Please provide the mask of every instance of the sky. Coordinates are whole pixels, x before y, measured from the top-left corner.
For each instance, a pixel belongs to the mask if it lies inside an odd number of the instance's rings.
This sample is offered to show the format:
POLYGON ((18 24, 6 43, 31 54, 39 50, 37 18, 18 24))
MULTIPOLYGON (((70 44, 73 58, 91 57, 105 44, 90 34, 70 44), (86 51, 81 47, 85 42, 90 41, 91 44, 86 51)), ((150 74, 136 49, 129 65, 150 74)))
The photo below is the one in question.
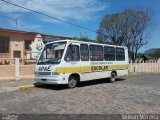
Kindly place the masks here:
MULTIPOLYGON (((152 20, 154 24, 154 26, 151 33, 148 44, 140 49, 140 53, 148 49, 153 48, 160 48, 160 0, 5 0, 11 2, 42 13, 46 14, 50 16, 55 17, 68 22, 85 27, 92 30, 97 31, 98 28, 102 18, 106 15, 107 15, 120 12, 125 9, 128 8, 139 8, 150 9, 153 13, 153 18, 152 20)), ((5 3, 0 0, 0 27, 5 28, 13 29, 17 29, 15 19, 17 19, 18 23, 18 29, 26 31, 39 32, 48 34, 59 35, 74 37, 87 36, 91 39, 96 39, 97 34, 95 32, 76 27, 66 23, 37 14, 9 4, 5 3)))

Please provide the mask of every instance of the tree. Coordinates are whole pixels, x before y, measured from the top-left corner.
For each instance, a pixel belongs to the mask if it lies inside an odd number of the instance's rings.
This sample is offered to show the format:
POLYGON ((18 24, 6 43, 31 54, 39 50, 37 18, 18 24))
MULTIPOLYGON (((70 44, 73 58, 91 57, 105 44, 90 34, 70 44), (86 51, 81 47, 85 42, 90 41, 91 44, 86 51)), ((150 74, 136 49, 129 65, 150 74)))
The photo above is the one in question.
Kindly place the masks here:
POLYGON ((146 54, 152 57, 152 59, 156 59, 160 58, 160 48, 152 48, 150 49, 145 51, 144 54, 146 54))
POLYGON ((88 39, 90 38, 86 35, 84 35, 80 34, 80 37, 74 37, 72 38, 79 41, 92 42, 98 42, 96 40, 88 39))
POLYGON ((81 33, 80 37, 73 37, 74 40, 82 41, 89 42, 100 43, 113 45, 111 42, 99 41, 92 39, 91 39, 86 35, 82 35, 81 33))
POLYGON ((103 18, 97 31, 97 40, 100 41, 107 41, 111 42, 116 45, 127 46, 128 48, 130 57, 135 58, 139 49, 143 46, 147 44, 148 41, 147 36, 151 26, 151 19, 152 17, 149 11, 148 10, 144 11, 140 10, 128 9, 122 12, 114 14, 108 15, 107 15, 103 18))

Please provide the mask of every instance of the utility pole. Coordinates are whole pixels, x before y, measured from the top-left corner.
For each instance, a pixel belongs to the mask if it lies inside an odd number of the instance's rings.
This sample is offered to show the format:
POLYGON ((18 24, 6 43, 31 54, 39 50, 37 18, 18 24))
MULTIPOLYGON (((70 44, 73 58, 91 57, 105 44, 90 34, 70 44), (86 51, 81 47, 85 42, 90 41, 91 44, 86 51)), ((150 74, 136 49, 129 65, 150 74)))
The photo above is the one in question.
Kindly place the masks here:
POLYGON ((16 28, 18 31, 18 19, 15 19, 16 28))
POLYGON ((4 18, 13 20, 16 26, 17 31, 18 29, 18 19, 10 17, 4 15, 0 15, 0 17, 4 17, 4 18))

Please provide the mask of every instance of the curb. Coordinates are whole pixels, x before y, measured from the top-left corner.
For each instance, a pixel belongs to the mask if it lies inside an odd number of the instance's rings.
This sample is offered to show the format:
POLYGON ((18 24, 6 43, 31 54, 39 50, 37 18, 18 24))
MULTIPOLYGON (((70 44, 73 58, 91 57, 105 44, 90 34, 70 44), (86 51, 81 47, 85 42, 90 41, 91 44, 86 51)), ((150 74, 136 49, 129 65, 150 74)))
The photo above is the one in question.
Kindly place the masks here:
POLYGON ((9 87, 4 87, 0 88, 0 93, 8 92, 12 91, 16 91, 21 89, 25 89, 34 88, 36 86, 32 85, 23 85, 23 86, 9 87))
POLYGON ((3 87, 1 88, 0 89, 0 93, 7 92, 16 91, 20 88, 12 87, 3 87))
POLYGON ((18 86, 15 88, 23 89, 32 88, 36 87, 33 85, 23 85, 22 86, 18 86))

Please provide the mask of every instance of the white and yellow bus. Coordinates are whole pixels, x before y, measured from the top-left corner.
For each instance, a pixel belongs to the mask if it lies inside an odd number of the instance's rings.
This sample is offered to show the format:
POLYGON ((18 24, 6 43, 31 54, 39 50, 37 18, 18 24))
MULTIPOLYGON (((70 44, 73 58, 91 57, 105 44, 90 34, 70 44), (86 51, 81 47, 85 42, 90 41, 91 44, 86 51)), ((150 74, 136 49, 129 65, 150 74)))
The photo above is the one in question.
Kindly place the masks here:
POLYGON ((36 83, 51 84, 66 84, 69 86, 68 87, 72 88, 76 87, 79 82, 82 81, 92 80, 97 79, 106 78, 110 78, 110 82, 114 82, 116 80, 116 76, 120 76, 127 75, 128 73, 128 51, 127 47, 118 46, 105 44, 96 43, 79 41, 71 40, 61 40, 52 42, 46 44, 40 56, 35 69, 35 79, 36 83))

